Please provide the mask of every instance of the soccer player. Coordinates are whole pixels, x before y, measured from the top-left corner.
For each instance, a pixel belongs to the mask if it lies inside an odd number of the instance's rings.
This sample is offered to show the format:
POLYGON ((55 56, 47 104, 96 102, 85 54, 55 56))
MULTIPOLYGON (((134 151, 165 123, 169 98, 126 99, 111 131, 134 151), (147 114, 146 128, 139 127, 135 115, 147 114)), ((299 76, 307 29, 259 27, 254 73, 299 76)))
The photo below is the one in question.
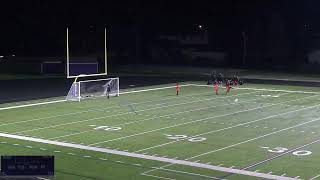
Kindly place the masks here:
POLYGON ((229 80, 227 80, 226 83, 226 94, 228 94, 229 93, 231 88, 232 88, 229 80))
POLYGON ((214 87, 214 89, 216 93, 216 95, 218 95, 219 87, 219 83, 217 82, 215 82, 214 87))
POLYGON ((109 100, 109 95, 111 91, 111 88, 109 83, 107 86, 107 97, 109 100))
POLYGON ((176 95, 179 95, 180 90, 180 86, 178 82, 176 85, 176 95))
POLYGON ((234 85, 237 86, 238 86, 239 82, 239 80, 238 76, 234 75, 232 79, 234 85))

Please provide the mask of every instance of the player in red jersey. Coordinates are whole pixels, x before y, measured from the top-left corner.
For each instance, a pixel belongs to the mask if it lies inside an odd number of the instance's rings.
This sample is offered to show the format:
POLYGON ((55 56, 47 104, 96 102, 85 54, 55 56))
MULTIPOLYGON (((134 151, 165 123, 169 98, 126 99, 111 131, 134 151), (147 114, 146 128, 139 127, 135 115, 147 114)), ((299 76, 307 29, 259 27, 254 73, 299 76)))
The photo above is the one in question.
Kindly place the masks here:
POLYGON ((179 83, 178 82, 176 85, 176 95, 179 95, 181 85, 180 87, 179 83))
POLYGON ((231 88, 232 88, 229 80, 227 80, 226 85, 226 94, 228 94, 229 93, 231 88))
POLYGON ((216 95, 218 95, 219 87, 219 83, 217 82, 215 82, 214 87, 214 89, 216 93, 216 95))

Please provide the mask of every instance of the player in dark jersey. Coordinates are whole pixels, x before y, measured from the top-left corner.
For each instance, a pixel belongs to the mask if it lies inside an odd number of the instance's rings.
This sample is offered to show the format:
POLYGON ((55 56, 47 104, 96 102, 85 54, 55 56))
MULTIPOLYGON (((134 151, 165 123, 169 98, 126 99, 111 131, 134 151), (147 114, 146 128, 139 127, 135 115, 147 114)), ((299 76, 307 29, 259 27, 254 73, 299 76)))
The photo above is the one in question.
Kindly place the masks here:
POLYGON ((110 84, 108 84, 107 87, 107 97, 109 100, 109 97, 111 90, 110 84))

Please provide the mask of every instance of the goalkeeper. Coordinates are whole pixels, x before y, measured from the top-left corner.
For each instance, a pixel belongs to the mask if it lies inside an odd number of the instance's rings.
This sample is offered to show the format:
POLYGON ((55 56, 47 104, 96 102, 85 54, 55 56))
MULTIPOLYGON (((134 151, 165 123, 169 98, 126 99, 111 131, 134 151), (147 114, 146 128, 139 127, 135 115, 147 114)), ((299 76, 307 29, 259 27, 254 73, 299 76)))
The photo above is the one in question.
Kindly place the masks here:
POLYGON ((107 97, 109 100, 109 97, 111 90, 110 84, 108 84, 107 87, 107 97))

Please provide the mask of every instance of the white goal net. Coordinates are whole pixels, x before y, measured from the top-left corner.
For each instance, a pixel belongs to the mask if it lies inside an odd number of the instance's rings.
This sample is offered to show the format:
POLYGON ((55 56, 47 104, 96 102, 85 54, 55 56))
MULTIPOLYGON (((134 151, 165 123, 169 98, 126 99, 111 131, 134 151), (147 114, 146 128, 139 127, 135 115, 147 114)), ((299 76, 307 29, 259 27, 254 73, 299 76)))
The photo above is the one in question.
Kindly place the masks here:
POLYGON ((119 78, 109 78, 105 79, 85 80, 74 81, 70 89, 66 98, 66 100, 71 101, 79 101, 83 99, 100 97, 103 96, 119 96, 119 78))

